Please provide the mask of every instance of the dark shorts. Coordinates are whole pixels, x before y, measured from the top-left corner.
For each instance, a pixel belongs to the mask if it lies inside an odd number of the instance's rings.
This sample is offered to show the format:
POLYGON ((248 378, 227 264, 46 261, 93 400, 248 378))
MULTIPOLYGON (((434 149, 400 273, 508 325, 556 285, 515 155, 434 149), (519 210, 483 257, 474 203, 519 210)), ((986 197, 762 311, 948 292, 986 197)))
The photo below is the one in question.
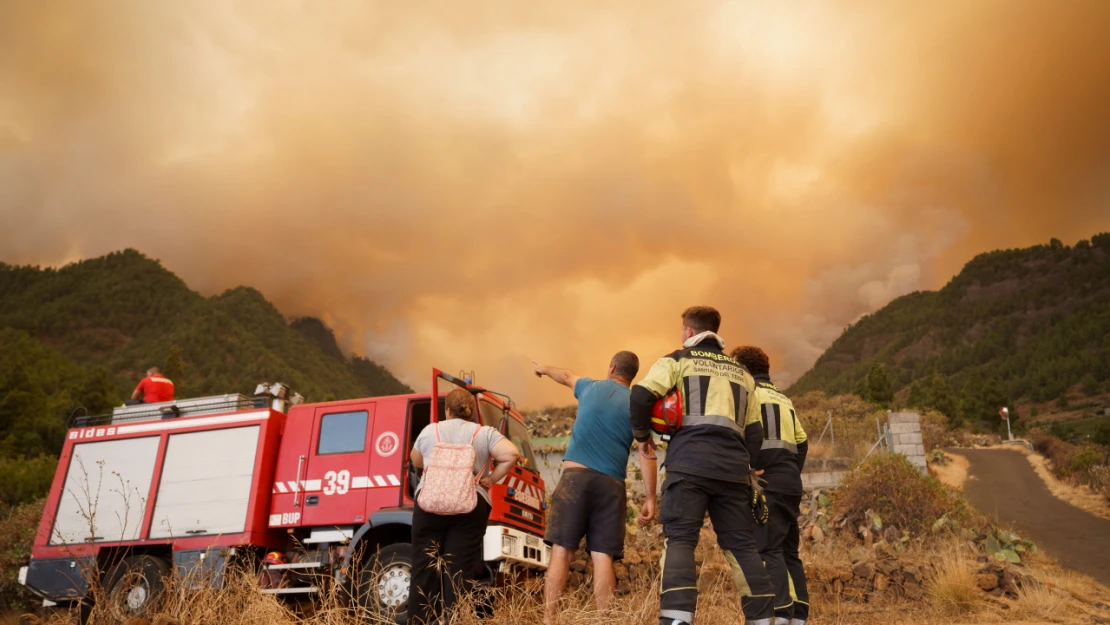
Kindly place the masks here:
POLYGON ((587 537, 587 551, 606 554, 618 559, 623 556, 626 510, 625 482, 588 468, 571 468, 564 471, 553 495, 550 509, 548 513, 545 542, 572 550, 577 550, 582 538, 587 537))

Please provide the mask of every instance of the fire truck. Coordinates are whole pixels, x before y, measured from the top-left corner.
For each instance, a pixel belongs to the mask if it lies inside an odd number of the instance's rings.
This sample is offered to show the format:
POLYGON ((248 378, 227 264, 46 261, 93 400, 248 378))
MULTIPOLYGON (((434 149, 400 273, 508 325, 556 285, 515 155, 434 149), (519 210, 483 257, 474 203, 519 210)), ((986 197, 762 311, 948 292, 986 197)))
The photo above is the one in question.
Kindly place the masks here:
POLYGON ((547 568, 551 551, 542 541, 545 524, 545 486, 536 467, 527 426, 508 397, 434 369, 431 393, 369 398, 310 404, 281 384, 260 384, 253 397, 230 395, 120 408, 108 416, 72 420, 29 561, 20 571, 20 581, 48 605, 90 604, 90 578, 98 578, 114 614, 141 616, 154 610, 165 576, 173 575, 186 584, 222 585, 228 564, 241 558, 261 563, 264 594, 312 596, 340 583, 367 612, 405 622, 409 589, 414 488, 419 479, 407 456, 423 427, 444 418, 442 382, 469 390, 477 400, 477 420, 497 429, 518 447, 521 457, 508 476, 491 488, 492 509, 482 549, 489 579, 547 568))

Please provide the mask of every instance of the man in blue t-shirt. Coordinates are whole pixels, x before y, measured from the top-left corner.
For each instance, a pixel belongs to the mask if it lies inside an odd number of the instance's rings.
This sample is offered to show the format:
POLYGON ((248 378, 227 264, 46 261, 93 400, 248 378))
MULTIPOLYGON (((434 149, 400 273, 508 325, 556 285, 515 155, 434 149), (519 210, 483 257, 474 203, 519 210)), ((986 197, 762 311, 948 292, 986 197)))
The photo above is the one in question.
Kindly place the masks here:
MULTIPOLYGON (((623 556, 626 504, 625 478, 628 459, 633 440, 629 416, 630 385, 638 372, 639 360, 633 352, 621 351, 610 360, 607 379, 597 380, 581 377, 568 370, 536 364, 535 374, 539 377, 546 375, 556 382, 572 388, 578 403, 577 415, 563 463, 563 474, 554 493, 548 514, 545 541, 554 547, 545 580, 545 621, 549 625, 555 621, 558 599, 566 584, 570 565, 581 540, 584 536, 594 564, 594 597, 600 611, 609 609, 615 584, 613 561, 623 556)), ((645 514, 654 509, 653 505, 645 505, 645 514)), ((654 459, 641 459, 642 463, 654 463, 654 459)), ((655 469, 644 465, 644 471, 655 469)))

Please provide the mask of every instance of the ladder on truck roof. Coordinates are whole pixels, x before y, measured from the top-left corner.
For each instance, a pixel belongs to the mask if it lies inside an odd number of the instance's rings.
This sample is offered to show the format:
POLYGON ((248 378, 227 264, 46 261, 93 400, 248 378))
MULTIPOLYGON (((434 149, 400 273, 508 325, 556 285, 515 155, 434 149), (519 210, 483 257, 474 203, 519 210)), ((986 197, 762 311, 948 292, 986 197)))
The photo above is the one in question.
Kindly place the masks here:
POLYGON ((265 397, 252 398, 242 394, 230 394, 177 400, 148 404, 143 404, 115 407, 111 414, 88 416, 76 416, 69 419, 68 427, 80 427, 149 421, 188 416, 197 416, 230 412, 255 408, 263 408, 269 405, 269 399, 265 397))
POLYGON ((292 392, 287 386, 279 382, 275 383, 262 382, 257 387, 253 397, 238 393, 185 399, 149 404, 126 405, 114 408, 111 414, 90 416, 88 415, 76 416, 76 410, 67 421, 67 427, 72 428, 129 423, 224 413, 271 407, 284 413, 288 406, 300 404, 305 400, 299 393, 292 392))

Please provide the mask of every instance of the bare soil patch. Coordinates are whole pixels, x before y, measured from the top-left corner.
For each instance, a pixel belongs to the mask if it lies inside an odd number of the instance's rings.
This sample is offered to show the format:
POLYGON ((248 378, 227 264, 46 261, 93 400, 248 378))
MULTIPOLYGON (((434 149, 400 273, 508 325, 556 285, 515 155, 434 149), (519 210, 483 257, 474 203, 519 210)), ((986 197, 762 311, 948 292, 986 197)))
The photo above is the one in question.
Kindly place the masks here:
POLYGON ((932 462, 929 463, 929 468, 933 475, 945 485, 957 490, 963 490, 964 484, 968 478, 969 462, 965 456, 945 450, 945 454, 948 459, 947 463, 943 465, 932 462))

